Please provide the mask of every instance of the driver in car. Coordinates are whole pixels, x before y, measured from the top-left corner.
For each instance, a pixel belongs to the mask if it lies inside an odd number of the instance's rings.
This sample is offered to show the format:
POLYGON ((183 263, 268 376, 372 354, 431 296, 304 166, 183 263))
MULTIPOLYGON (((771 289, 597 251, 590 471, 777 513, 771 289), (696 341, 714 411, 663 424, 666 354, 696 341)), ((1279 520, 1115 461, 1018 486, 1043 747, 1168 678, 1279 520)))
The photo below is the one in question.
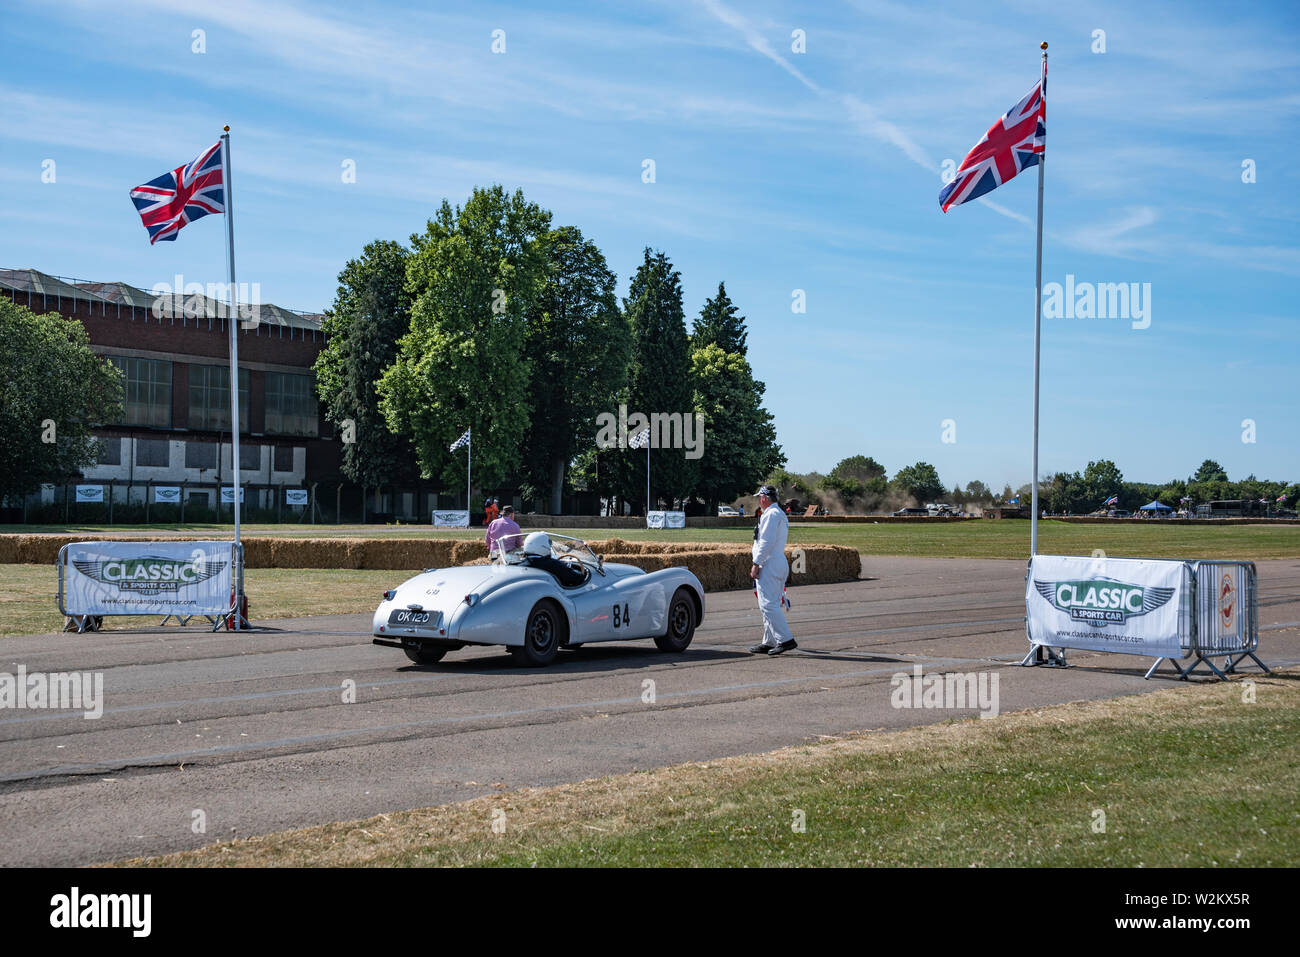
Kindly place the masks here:
POLYGON ((587 576, 583 569, 578 565, 564 562, 552 557, 550 539, 544 532, 533 532, 526 537, 523 548, 527 565, 549 572, 554 576, 562 587, 575 587, 583 583, 587 576))

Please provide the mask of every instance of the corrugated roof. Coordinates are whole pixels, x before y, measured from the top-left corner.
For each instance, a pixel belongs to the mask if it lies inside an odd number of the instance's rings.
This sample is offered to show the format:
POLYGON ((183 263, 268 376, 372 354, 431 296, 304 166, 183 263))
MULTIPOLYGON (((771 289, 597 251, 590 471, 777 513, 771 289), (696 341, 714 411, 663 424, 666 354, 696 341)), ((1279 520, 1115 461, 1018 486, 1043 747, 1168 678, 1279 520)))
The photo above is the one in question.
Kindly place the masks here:
MULTIPOLYGON (((11 291, 11 295, 24 294, 30 297, 42 296, 47 307, 49 299, 68 299, 115 306, 124 306, 158 310, 162 316, 179 316, 224 318, 228 310, 227 303, 201 295, 165 294, 161 295, 121 282, 91 282, 50 275, 31 269, 0 269, 0 289, 11 291)), ((320 314, 299 312, 265 302, 257 305, 240 304, 238 311, 242 319, 250 320, 255 317, 258 323, 273 326, 320 330, 323 318, 320 314)))

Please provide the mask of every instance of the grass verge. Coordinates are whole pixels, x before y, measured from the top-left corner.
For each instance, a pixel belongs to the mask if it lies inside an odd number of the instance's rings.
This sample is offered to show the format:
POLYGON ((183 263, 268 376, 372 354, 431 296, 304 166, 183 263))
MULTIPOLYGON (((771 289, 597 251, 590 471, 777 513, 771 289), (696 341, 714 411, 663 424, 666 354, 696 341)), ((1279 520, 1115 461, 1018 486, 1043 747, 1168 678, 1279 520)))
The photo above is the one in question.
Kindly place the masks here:
MULTIPOLYGON (((410 571, 309 569, 248 569, 245 574, 245 584, 249 597, 250 616, 254 622, 267 619, 314 615, 371 612, 379 605, 384 590, 395 586, 412 575, 410 571)), ((64 620, 56 604, 57 572, 53 565, 0 565, 0 635, 37 634, 62 630, 64 620)), ((149 616, 109 616, 104 619, 104 631, 129 630, 158 624, 161 615, 149 616)))
POLYGON ((1295 866, 1300 857, 1300 673, 1253 679, 1254 701, 1246 702, 1246 682, 1196 684, 1117 699, 1085 702, 887 733, 857 733, 805 746, 553 787, 496 794, 466 802, 257 837, 167 856, 121 862, 129 866, 854 866, 1295 866), (493 820, 505 822, 504 833, 493 833, 493 820))
MULTIPOLYGON (((1155 520, 1145 524, 1078 524, 1044 519, 1040 524, 1040 554, 1090 554, 1098 547, 1113 556, 1195 559, 1259 559, 1300 557, 1300 525, 1244 525, 1208 526, 1164 524, 1155 520)), ((1021 519, 958 522, 920 521, 913 523, 832 525, 802 524, 795 520, 790 527, 789 544, 835 544, 853 547, 865 555, 1026 559, 1029 553, 1030 523, 1021 519)), ((245 525, 242 533, 247 537, 409 537, 483 540, 483 528, 435 531, 428 526, 359 526, 245 525)), ((751 528, 667 530, 629 529, 556 529, 552 531, 580 538, 747 544, 753 540, 751 528)), ((0 527, 5 534, 47 533, 147 536, 187 535, 226 538, 232 534, 231 526, 13 526, 0 527)))

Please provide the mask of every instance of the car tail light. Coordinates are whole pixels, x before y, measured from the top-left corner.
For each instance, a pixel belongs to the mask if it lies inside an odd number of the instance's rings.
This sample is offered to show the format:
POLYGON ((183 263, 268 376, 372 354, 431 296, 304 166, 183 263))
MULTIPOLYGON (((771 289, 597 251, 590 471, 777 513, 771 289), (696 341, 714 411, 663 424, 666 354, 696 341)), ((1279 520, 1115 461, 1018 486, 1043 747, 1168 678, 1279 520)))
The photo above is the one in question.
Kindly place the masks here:
POLYGON ((472 593, 466 595, 464 598, 464 603, 472 607, 478 603, 479 597, 477 594, 472 593))
POLYGON ((396 591, 389 589, 391 590, 386 590, 383 594, 384 600, 391 601, 395 597, 396 591))

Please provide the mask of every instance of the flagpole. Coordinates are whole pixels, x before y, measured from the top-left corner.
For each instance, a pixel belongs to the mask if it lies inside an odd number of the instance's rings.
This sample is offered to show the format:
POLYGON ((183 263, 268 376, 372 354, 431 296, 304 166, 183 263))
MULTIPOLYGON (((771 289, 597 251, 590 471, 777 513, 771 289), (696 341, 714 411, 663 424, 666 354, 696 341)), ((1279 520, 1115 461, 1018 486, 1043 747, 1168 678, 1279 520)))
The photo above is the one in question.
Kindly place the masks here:
POLYGON ((648 437, 646 441, 647 461, 647 492, 646 505, 647 517, 650 510, 650 453, 651 445, 648 437))
POLYGON ((235 586, 235 603, 234 630, 240 630, 242 622, 242 563, 239 558, 241 544, 240 459, 239 435, 240 431, 238 375, 237 298, 233 228, 233 205, 230 154, 229 126, 227 124, 221 137, 228 266, 229 300, 227 319, 229 338, 233 491, 234 539, 236 560, 239 564, 234 580, 235 586))
MULTIPOLYGON (((472 427, 468 431, 469 436, 467 442, 467 506, 468 514, 472 516, 472 427)), ((472 525, 472 519, 467 523, 472 525)))
MULTIPOLYGON (((1031 557, 1038 553, 1039 488, 1038 473, 1039 429, 1040 355, 1042 296, 1042 235, 1045 155, 1045 133, 1043 151, 1039 156, 1038 168, 1036 280, 1035 294, 1034 363, 1033 405, 1033 442, 1031 488, 1032 511, 1031 516, 1031 557)), ((1041 43, 1042 55, 1042 76, 1040 94, 1045 104, 1046 92, 1047 52, 1048 44, 1045 40, 1041 43)))

